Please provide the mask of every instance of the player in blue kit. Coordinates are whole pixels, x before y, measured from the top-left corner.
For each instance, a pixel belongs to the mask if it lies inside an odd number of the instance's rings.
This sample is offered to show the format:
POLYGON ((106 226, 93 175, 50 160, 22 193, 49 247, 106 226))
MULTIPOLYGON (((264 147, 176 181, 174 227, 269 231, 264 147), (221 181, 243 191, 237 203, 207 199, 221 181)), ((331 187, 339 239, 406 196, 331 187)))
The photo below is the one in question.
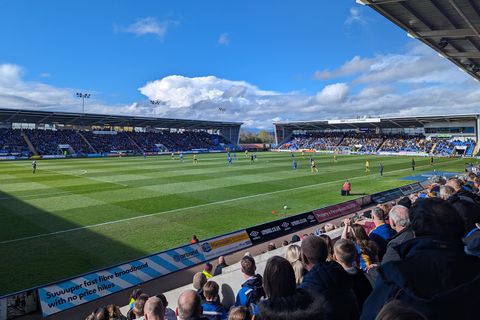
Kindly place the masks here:
POLYGON ((293 168, 295 172, 297 169, 297 163, 295 159, 293 161, 293 168))

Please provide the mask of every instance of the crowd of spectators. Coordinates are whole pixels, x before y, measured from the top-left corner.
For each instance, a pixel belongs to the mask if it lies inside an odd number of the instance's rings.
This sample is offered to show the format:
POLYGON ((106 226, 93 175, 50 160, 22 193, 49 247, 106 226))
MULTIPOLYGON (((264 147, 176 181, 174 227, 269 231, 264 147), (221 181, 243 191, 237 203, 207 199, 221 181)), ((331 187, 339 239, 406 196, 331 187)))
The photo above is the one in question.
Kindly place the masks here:
POLYGON ((0 155, 11 155, 24 154, 28 155, 30 152, 27 144, 25 140, 21 134, 22 131, 18 129, 0 128, 0 155))
MULTIPOLYGON (((69 145, 72 149, 74 153, 81 154, 93 153, 91 148, 79 134, 77 131, 71 130, 24 130, 30 141, 36 150, 40 155, 52 155, 63 154, 62 149, 58 146, 63 145, 69 145)), ((69 149, 67 153, 71 153, 69 149)))
POLYGON ((426 137, 422 135, 415 136, 413 135, 396 135, 392 136, 388 136, 381 147, 380 151, 393 152, 421 152, 430 153, 435 142, 435 139, 426 139, 426 137))
POLYGON ((366 132, 364 133, 346 133, 342 141, 339 146, 350 147, 354 151, 365 152, 372 153, 377 151, 382 144, 386 137, 385 135, 366 132))
MULTIPOLYGON (((239 274, 244 282, 237 293, 234 305, 229 311, 222 305, 219 296, 219 285, 211 273, 213 266, 207 262, 203 272, 196 273, 193 279, 194 290, 184 291, 178 298, 178 310, 165 312, 168 305, 164 297, 149 297, 138 292, 132 295, 128 319, 363 319, 475 319, 477 314, 476 304, 480 296, 480 178, 472 170, 464 176, 447 179, 437 177, 426 190, 401 199, 397 202, 378 205, 360 216, 344 219, 342 237, 334 243, 320 228, 314 233, 292 237, 284 256, 273 255, 267 262, 263 274, 257 272, 255 259, 247 253, 241 260, 239 274), (152 309, 158 310, 156 314, 150 313, 152 309), (157 306, 151 309, 150 304, 157 306)), ((226 265, 225 258, 221 257, 218 262, 219 274, 226 265)), ((117 319, 105 317, 108 313, 104 307, 105 318, 88 318, 93 319, 117 319)), ((328 230, 336 229, 334 225, 329 225, 328 230)))
POLYGON ((436 144, 434 150, 431 150, 433 154, 445 156, 450 156, 454 155, 460 151, 457 150, 462 149, 463 153, 468 156, 473 156, 475 146, 475 142, 472 139, 462 140, 453 139, 455 140, 443 139, 436 139, 436 144))
POLYGON ((338 133, 333 132, 329 133, 309 133, 301 135, 294 135, 291 140, 281 145, 280 149, 288 150, 291 149, 295 150, 302 149, 331 150, 341 142, 344 133, 338 133))

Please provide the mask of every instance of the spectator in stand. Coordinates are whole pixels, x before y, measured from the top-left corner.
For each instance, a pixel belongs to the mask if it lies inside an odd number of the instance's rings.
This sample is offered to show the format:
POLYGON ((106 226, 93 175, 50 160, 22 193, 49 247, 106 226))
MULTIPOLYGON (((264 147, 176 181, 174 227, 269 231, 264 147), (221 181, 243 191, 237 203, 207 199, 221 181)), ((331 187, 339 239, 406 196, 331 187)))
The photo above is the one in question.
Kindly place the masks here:
POLYGON ((382 264, 392 261, 396 261, 401 260, 400 256, 396 248, 403 243, 409 240, 414 238, 413 231, 409 228, 410 224, 409 215, 409 210, 405 207, 400 205, 396 205, 390 210, 389 215, 391 226, 396 232, 396 235, 388 242, 386 252, 382 260, 382 264))
POLYGON ((207 280, 206 276, 201 272, 198 272, 194 275, 192 284, 195 289, 196 289, 202 300, 203 302, 205 299, 203 292, 203 286, 206 284, 207 280))
POLYGON ((187 290, 180 294, 177 304, 177 309, 176 311, 178 320, 206 320, 206 318, 202 317, 202 305, 201 298, 199 294, 193 290, 187 290))
POLYGON ((255 274, 256 270, 256 266, 255 261, 251 256, 244 256, 240 262, 242 275, 246 280, 237 294, 236 299, 235 306, 255 307, 258 303, 262 297, 264 297, 264 292, 262 280, 263 280, 261 275, 255 274))
POLYGON ((168 302, 164 294, 163 293, 159 293, 161 294, 156 295, 162 302, 162 304, 165 310, 165 317, 164 315, 165 320, 177 320, 177 318, 175 312, 170 308, 168 308, 168 302))
POLYGON ((108 320, 108 313, 105 307, 99 307, 88 316, 87 316, 86 320, 108 320))
POLYGON ((191 240, 190 243, 191 244, 195 244, 199 242, 199 240, 196 235, 193 235, 191 240))
POLYGON ((259 312, 255 319, 270 320, 279 320, 308 319, 321 318, 320 304, 316 303, 313 296, 303 289, 296 289, 295 277, 291 264, 285 259, 278 256, 273 256, 268 260, 265 268, 263 280, 266 297, 266 299, 259 302, 259 312))
POLYGON ((301 250, 299 246, 294 244, 293 244, 288 247, 285 257, 290 264, 291 264, 294 271, 296 282, 297 285, 301 284, 306 271, 301 260, 301 250))
POLYGON ((115 305, 111 304, 106 306, 106 310, 108 315, 108 319, 111 320, 122 320, 126 319, 122 314, 119 307, 115 305))
MULTIPOLYGON (((328 250, 328 254, 326 262, 327 261, 334 261, 333 258, 334 250, 333 246, 333 242, 331 238, 327 235, 325 234, 321 234, 319 237, 323 239, 326 242, 328 250)), ((331 225, 333 227, 329 227, 333 230, 335 228, 333 224, 329 224, 325 225, 325 231, 328 232, 327 229, 327 225, 331 225)))
POLYGON ((227 320, 227 313, 225 309, 219 301, 218 291, 219 293, 219 287, 217 283, 213 281, 208 281, 203 288, 204 294, 206 301, 202 305, 203 311, 203 315, 210 320, 227 320))
POLYGON ((313 295, 324 297, 326 303, 331 304, 332 309, 334 310, 338 317, 337 319, 358 319, 358 309, 356 299, 352 289, 350 280, 348 275, 341 265, 335 262, 327 262, 328 250, 327 246, 324 240, 315 236, 308 236, 301 243, 302 260, 308 272, 305 276, 303 282, 299 287, 306 290, 313 295))
POLYGON ((204 274, 207 280, 208 280, 214 276, 211 273, 213 269, 213 268, 212 264, 207 262, 204 267, 204 269, 202 273, 204 274))
POLYGON ((350 239, 354 241, 356 245, 358 258, 360 267, 363 271, 367 272, 371 267, 379 263, 378 252, 378 247, 375 242, 371 241, 366 232, 363 226, 359 224, 353 224, 352 226, 352 221, 349 219, 344 219, 345 227, 342 234, 342 239, 350 239))
POLYGON ((468 319, 477 318, 480 293, 480 259, 466 254, 461 240, 464 233, 464 222, 450 203, 437 198, 418 199, 409 212, 412 230, 417 237, 399 246, 399 250, 402 260, 389 262, 379 267, 377 280, 374 290, 365 303, 361 320, 374 319, 380 310, 389 300, 396 299, 402 301, 423 314, 429 319, 468 319))
POLYGON ((339 239, 335 244, 334 249, 334 260, 342 266, 349 276, 351 280, 352 284, 352 288, 355 294, 359 308, 359 311, 361 311, 364 303, 372 291, 372 286, 363 271, 356 266, 356 258, 357 256, 355 243, 350 240, 343 239, 339 239))
POLYGON ((163 304, 161 299, 155 296, 154 297, 150 297, 146 302, 144 308, 144 319, 147 320, 164 320, 165 318, 165 308, 163 304))
POLYGON ((458 212, 464 222, 465 234, 466 234, 475 228, 475 223, 480 222, 480 204, 473 199, 474 195, 473 194, 462 189, 461 185, 458 179, 450 179, 445 186, 441 186, 440 191, 440 198, 449 202, 458 212))
POLYGON ((252 318, 252 316, 248 308, 246 307, 234 307, 232 308, 231 308, 229 313, 228 320, 251 320, 252 318))
POLYGON ((220 256, 218 259, 218 265, 216 267, 213 275, 216 276, 222 274, 223 267, 224 268, 228 266, 226 263, 225 258, 224 256, 220 256))
POLYGON ((384 210, 379 207, 375 207, 372 211, 372 216, 375 227, 369 234, 370 240, 374 241, 377 245, 379 249, 379 258, 381 259, 385 253, 389 239, 395 236, 396 232, 386 223, 386 219, 384 210))
POLYGON ((301 240, 299 236, 297 235, 293 235, 290 243, 295 243, 300 241, 301 240))
POLYGON ((127 313, 127 319, 129 320, 134 319, 138 319, 143 320, 144 312, 144 308, 145 304, 149 297, 147 294, 141 294, 135 302, 135 304, 133 308, 127 313))
POLYGON ((397 300, 393 300, 384 306, 377 316, 375 320, 427 320, 427 318, 409 306, 402 302, 397 300))
POLYGON ((135 302, 142 293, 143 295, 143 292, 141 288, 135 288, 130 295, 129 303, 129 307, 131 310, 134 306, 135 302))
POLYGON ((267 251, 272 251, 276 249, 276 245, 273 243, 269 243, 267 247, 267 251))

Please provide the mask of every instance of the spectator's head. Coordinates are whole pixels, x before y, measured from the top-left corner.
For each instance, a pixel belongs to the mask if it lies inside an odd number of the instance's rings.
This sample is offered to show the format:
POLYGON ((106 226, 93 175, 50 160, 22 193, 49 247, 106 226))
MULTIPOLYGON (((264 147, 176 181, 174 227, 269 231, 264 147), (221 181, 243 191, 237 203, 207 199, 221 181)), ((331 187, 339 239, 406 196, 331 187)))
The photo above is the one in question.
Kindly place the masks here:
POLYGON ((193 279, 193 283, 192 284, 195 289, 198 290, 202 289, 205 284, 207 281, 206 277, 202 272, 198 272, 194 275, 193 279))
POLYGON ((293 243, 297 242, 301 240, 299 236, 297 235, 293 235, 291 241, 291 243, 293 243))
POLYGON ((456 193, 455 189, 452 187, 448 185, 445 185, 440 187, 440 198, 444 200, 447 200, 456 193))
POLYGON ((249 308, 245 307, 235 307, 231 309, 230 310, 228 320, 251 320, 252 318, 249 308))
POLYGON ((274 243, 269 243, 267 247, 267 251, 272 251, 276 249, 276 247, 274 243))
POLYGON ((226 265, 225 257, 224 256, 220 256, 218 259, 218 264, 221 265, 226 265))
POLYGON ((335 229, 335 225, 331 223, 327 223, 326 225, 325 223, 324 229, 325 227, 325 232, 329 232, 335 229))
POLYGON ((193 290, 187 290, 181 293, 178 299, 176 313, 179 320, 184 320, 201 317, 202 311, 201 301, 201 297, 193 290))
POLYGON ((462 188, 462 183, 460 179, 456 178, 452 178, 447 181, 446 185, 451 186, 455 191, 456 192, 460 191, 462 188))
POLYGON ((398 300, 393 300, 384 306, 380 311, 377 316, 375 320, 427 320, 427 318, 417 311, 402 302, 398 300))
POLYGON ((411 226, 416 236, 437 236, 457 239, 461 239, 465 232, 464 223, 462 219, 453 206, 446 201, 436 198, 429 198, 416 201, 410 210, 410 216, 411 226))
POLYGON ((327 245, 328 252, 327 261, 332 261, 333 259, 333 242, 331 238, 329 236, 325 234, 321 234, 319 237, 325 241, 327 245))
POLYGON ((296 281, 294 272, 292 267, 290 263, 284 258, 278 256, 274 256, 268 259, 264 272, 263 279, 263 287, 267 298, 271 298, 284 297, 290 296, 294 294, 296 286, 296 281))
POLYGON ((282 246, 285 247, 289 245, 289 244, 288 240, 284 240, 282 243, 282 246))
POLYGON ((145 299, 141 298, 144 296, 142 294, 135 302, 134 306, 132 310, 136 317, 137 318, 139 318, 143 316, 144 314, 144 308, 146 301, 148 298, 148 296, 147 295, 145 299))
POLYGON ((403 206, 407 208, 410 208, 412 204, 412 202, 409 197, 404 197, 400 199, 397 204, 403 206))
POLYGON ((153 296, 146 301, 144 308, 144 319, 147 320, 164 320, 165 311, 165 307, 163 304, 161 299, 155 296, 153 296))
POLYGON ((250 256, 244 256, 241 261, 240 266, 241 264, 241 271, 246 278, 254 276, 256 271, 256 267, 255 260, 250 256))
POLYGON ((209 273, 211 273, 211 272, 213 268, 212 264, 208 262, 207 262, 204 267, 204 271, 205 271, 209 273))
POLYGON ((292 263, 300 259, 301 255, 301 248, 297 245, 290 245, 287 250, 285 257, 290 263, 292 263))
POLYGON ((89 320, 108 320, 109 318, 108 312, 107 312, 106 308, 102 307, 100 307, 91 312, 93 313, 86 318, 89 320))
POLYGON ((209 281, 204 285, 203 290, 203 292, 206 300, 209 301, 215 301, 218 299, 219 285, 214 281, 209 281))
POLYGON ((353 235, 356 242, 367 241, 369 240, 369 238, 363 226, 359 224, 353 224, 352 228, 353 232, 353 235))
POLYGON ((142 289, 138 288, 134 289, 130 295, 130 300, 135 300, 143 293, 142 289))
POLYGON ((301 250, 302 254, 301 257, 306 269, 309 271, 313 268, 316 263, 325 262, 328 256, 328 248, 326 242, 321 238, 314 236, 309 236, 304 238, 301 245, 301 250))
POLYGON ((383 209, 379 207, 376 207, 372 209, 372 213, 371 214, 375 225, 380 225, 385 223, 385 213, 383 209))
POLYGON ((356 247, 355 243, 349 240, 345 239, 339 239, 334 246, 334 260, 341 264, 345 268, 351 268, 354 264, 356 260, 356 247))
POLYGON ((160 299, 165 309, 168 307, 168 302, 165 295, 162 293, 158 294, 155 296, 160 299))
POLYGON ((109 305, 107 305, 106 308, 108 315, 108 319, 112 320, 116 319, 120 319, 122 318, 122 314, 119 307, 115 305, 111 304, 109 305))
POLYGON ((393 207, 392 208, 389 213, 390 223, 391 226, 395 231, 400 232, 404 229, 408 227, 410 225, 409 214, 409 210, 405 207, 401 205, 397 205, 393 207))

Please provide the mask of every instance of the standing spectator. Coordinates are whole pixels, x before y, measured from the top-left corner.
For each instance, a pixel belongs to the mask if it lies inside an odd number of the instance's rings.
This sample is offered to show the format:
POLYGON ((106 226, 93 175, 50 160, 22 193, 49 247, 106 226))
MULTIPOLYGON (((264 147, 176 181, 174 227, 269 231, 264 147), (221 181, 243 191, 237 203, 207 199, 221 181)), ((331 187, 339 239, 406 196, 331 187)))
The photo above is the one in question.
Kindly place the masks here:
POLYGON ((301 250, 299 246, 294 244, 293 244, 288 247, 285 257, 290 263, 291 264, 294 271, 296 282, 297 285, 301 284, 306 271, 301 260, 301 250))
POLYGON ((332 307, 338 315, 338 319, 356 319, 358 316, 358 310, 356 301, 348 275, 344 269, 337 262, 327 262, 328 251, 327 246, 324 240, 315 236, 307 236, 301 244, 302 260, 308 272, 305 276, 303 282, 299 287, 306 290, 314 295, 324 296, 326 301, 332 305, 332 307))
POLYGON ((464 234, 464 228, 463 221, 453 207, 446 201, 435 198, 417 200, 412 207, 409 214, 412 228, 416 238, 400 245, 402 260, 389 262, 379 267, 378 271, 379 275, 374 290, 365 303, 361 320, 374 319, 382 307, 390 300, 397 299, 404 302, 424 315, 429 319, 470 319, 477 318, 480 293, 480 259, 465 253, 461 239, 464 234))
POLYGON ((219 287, 217 283, 213 281, 208 281, 203 288, 204 294, 206 301, 202 304, 203 310, 203 315, 210 320, 227 320, 227 314, 224 307, 220 304, 219 299, 218 293, 219 291, 219 287))
POLYGON ((383 256, 382 263, 385 263, 391 261, 396 261, 400 260, 400 256, 396 248, 396 247, 405 242, 409 240, 414 238, 413 231, 409 227, 410 223, 409 216, 409 210, 405 207, 401 205, 396 205, 390 210, 389 215, 391 226, 397 233, 388 243, 385 255, 383 256))
POLYGON ((375 227, 369 234, 370 240, 374 241, 377 245, 379 249, 379 257, 381 258, 385 254, 387 246, 389 239, 393 237, 396 233, 386 222, 385 211, 378 207, 375 207, 372 211, 372 216, 375 227))
MULTIPOLYGON (((333 256, 334 252, 333 243, 332 239, 327 235, 325 234, 321 234, 319 237, 323 239, 326 242, 328 251, 327 261, 333 261, 333 256)), ((325 227, 326 232, 330 231, 334 229, 334 225, 332 224, 326 224, 325 227), (330 225, 329 228, 330 230, 327 231, 327 226, 330 225)))
POLYGON ((344 219, 345 227, 342 234, 342 239, 349 239, 349 235, 356 244, 358 260, 359 260, 359 265, 362 270, 366 272, 371 267, 379 262, 378 253, 378 248, 375 242, 371 241, 366 232, 363 226, 359 224, 355 224, 351 225, 351 221, 348 219, 344 219))
POLYGON ((351 184, 348 179, 342 186, 341 193, 342 196, 349 196, 351 191, 351 184))
POLYGON ((144 319, 147 320, 164 320, 165 318, 165 308, 163 304, 161 299, 155 296, 150 298, 146 301, 144 308, 144 319))
POLYGON ((218 276, 218 275, 222 274, 223 267, 224 268, 228 266, 226 263, 225 258, 224 256, 220 256, 218 259, 218 264, 215 269, 214 274, 214 276, 218 276))
POLYGON ((365 301, 369 295, 372 291, 372 286, 366 276, 362 270, 355 266, 356 262, 356 248, 355 243, 349 240, 344 239, 340 239, 335 243, 334 248, 334 260, 342 266, 349 276, 351 280, 352 284, 352 288, 355 294, 359 308, 360 312, 365 301))
POLYGON ((211 274, 213 267, 211 263, 207 262, 204 267, 204 269, 202 273, 204 274, 207 280, 208 280, 214 276, 211 274))
POLYGON ((143 292, 141 288, 135 288, 130 295, 129 303, 129 307, 131 310, 134 306, 135 302, 142 293, 143 295, 143 292))
POLYGON ((251 256, 244 256, 240 262, 241 266, 241 271, 243 276, 246 280, 243 284, 236 297, 235 306, 243 306, 250 307, 253 305, 255 306, 265 294, 264 293, 262 276, 258 274, 255 274, 256 270, 256 266, 255 261, 251 256))
POLYGON ((201 298, 198 293, 193 290, 187 290, 180 294, 177 304, 177 309, 176 311, 178 320, 206 320, 206 318, 202 317, 202 307, 201 298))

